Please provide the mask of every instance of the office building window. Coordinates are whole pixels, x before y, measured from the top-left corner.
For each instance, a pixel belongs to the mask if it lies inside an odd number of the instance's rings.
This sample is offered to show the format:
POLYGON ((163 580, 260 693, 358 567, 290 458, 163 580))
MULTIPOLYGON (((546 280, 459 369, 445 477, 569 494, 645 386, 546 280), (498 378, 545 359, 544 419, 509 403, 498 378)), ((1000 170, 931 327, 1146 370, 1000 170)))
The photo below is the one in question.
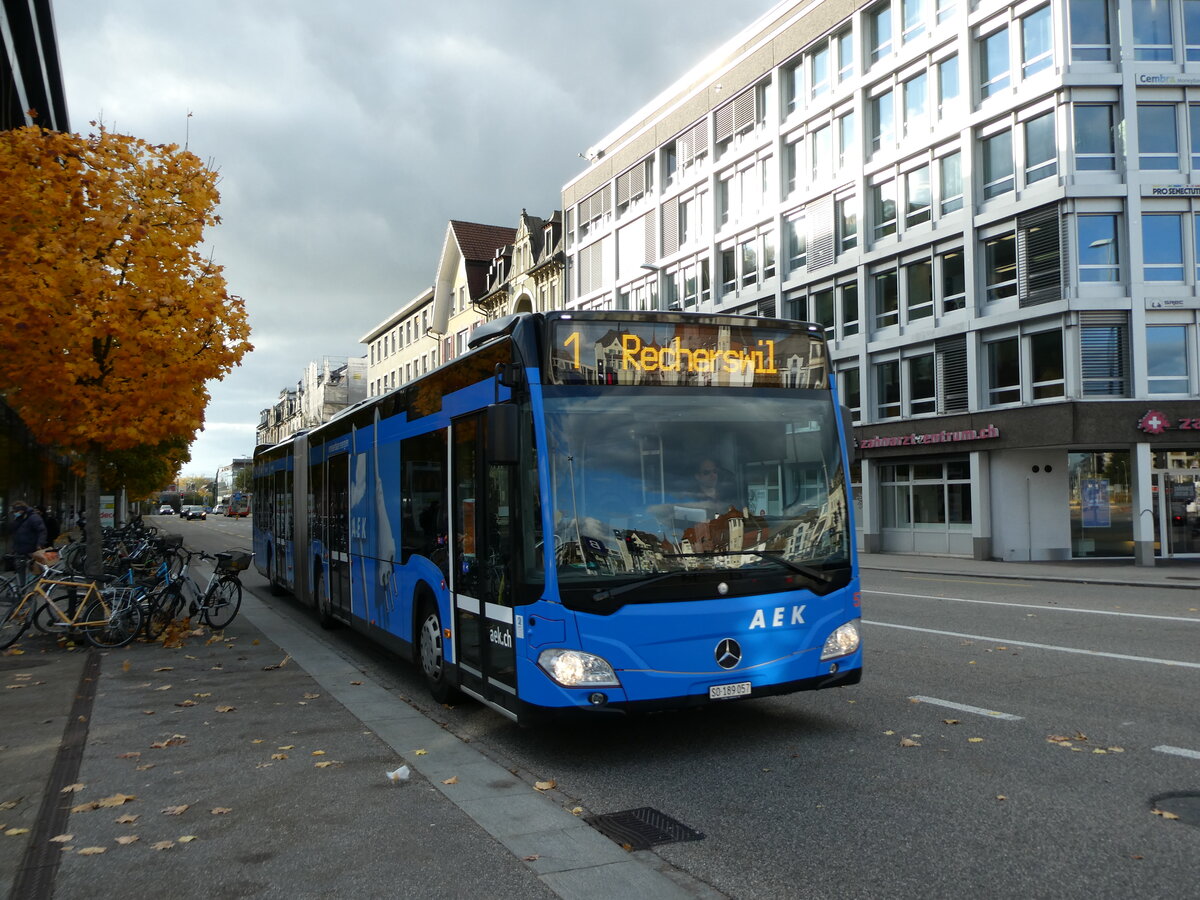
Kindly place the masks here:
POLYGON ((1055 398, 1065 396, 1065 372, 1062 331, 1058 329, 1034 333, 1028 337, 1031 375, 1032 399, 1037 400, 1055 398))
POLYGON ((955 112, 960 94, 958 55, 953 55, 937 63, 938 93, 938 119, 944 119, 955 112))
POLYGON ((1077 253, 1080 283, 1102 282, 1111 283, 1120 281, 1120 259, 1117 238, 1117 216, 1113 214, 1080 214, 1077 218, 1077 253))
POLYGON ((941 275, 941 291, 942 311, 946 313, 965 308, 966 287, 965 262, 963 251, 959 249, 940 254, 939 259, 941 275))
POLYGON ((1080 313, 1079 335, 1082 389, 1083 396, 1127 396, 1129 373, 1128 318, 1126 312, 1086 311, 1080 313))
POLYGON ((845 338, 859 333, 860 314, 859 309, 859 292, 857 282, 852 281, 843 284, 838 287, 842 326, 842 333, 845 338))
POLYGON ((939 159, 939 185, 941 204, 941 212, 945 214, 963 208, 963 187, 961 163, 961 152, 955 152, 939 159))
MULTIPOLYGON (((1200 104, 1190 104, 1188 108, 1189 122, 1189 132, 1191 159, 1191 168, 1195 171, 1200 171, 1200 104)), ((1196 6, 1200 6, 1200 0, 1197 0, 1196 6)))
POLYGON ((894 268, 886 271, 875 273, 873 277, 875 312, 875 328, 880 329, 897 325, 899 321, 899 301, 897 272, 894 268))
POLYGON ((1155 61, 1170 62, 1174 60, 1172 28, 1172 4, 1164 0, 1133 0, 1132 7, 1134 49, 1134 59, 1140 61, 1155 61))
POLYGON ((982 140, 982 154, 983 196, 986 200, 1014 190, 1014 176, 1012 146, 1012 135, 1010 130, 1006 130, 982 140))
POLYGON ((1182 6, 1183 10, 1183 21, 1185 40, 1185 60, 1190 61, 1200 60, 1200 3, 1195 0, 1183 0, 1182 6))
POLYGON ((1021 20, 1022 48, 1022 71, 1025 78, 1052 66, 1053 60, 1052 25, 1050 7, 1046 6, 1025 16, 1021 20))
POLYGON ((957 13, 958 7, 958 0, 936 0, 937 12, 937 22, 940 24, 947 21, 957 13))
POLYGON ((837 53, 838 77, 839 84, 848 80, 854 76, 854 38, 852 29, 847 29, 833 38, 837 53))
POLYGON ((932 261, 928 259, 908 264, 904 267, 907 316, 909 322, 933 316, 933 282, 932 261))
POLYGON ((1017 269, 1015 233, 1010 232, 984 240, 985 274, 985 295, 988 302, 993 302, 1015 297, 1017 293, 1017 269))
POLYGON ((807 260, 807 250, 806 225, 805 218, 801 216, 786 220, 784 224, 785 234, 785 249, 788 261, 788 270, 792 271, 804 267, 807 260))
POLYGON ((1054 112, 1049 112, 1028 121, 1024 124, 1026 164, 1025 177, 1026 184, 1030 184, 1057 174, 1057 156, 1054 112))
POLYGON ((926 33, 926 24, 928 17, 928 0, 901 0, 903 22, 902 41, 906 43, 912 41, 926 33))
POLYGON ((900 375, 900 364, 898 360, 893 360, 876 364, 877 418, 887 418, 900 416, 902 409, 900 375))
POLYGON ((927 112, 928 78, 923 72, 903 82, 904 114, 903 133, 905 137, 912 137, 928 131, 929 126, 927 112))
POLYGON ((812 292, 811 299, 810 320, 823 327, 827 338, 832 340, 835 336, 834 301, 834 292, 832 287, 812 292))
POLYGON ((894 115, 894 99, 892 89, 870 100, 871 124, 871 142, 872 152, 890 148, 895 145, 894 115))
POLYGON ((830 50, 828 44, 823 42, 821 46, 809 54, 809 69, 810 73, 811 95, 813 99, 817 99, 830 92, 830 50))
POLYGON ((857 205, 854 196, 836 200, 836 215, 838 231, 838 253, 857 247, 857 205))
POLYGON ((1148 376, 1148 392, 1153 395, 1164 394, 1187 394, 1189 390, 1187 339, 1188 328, 1183 325, 1151 326, 1145 329, 1148 376))
POLYGON ((872 187, 873 204, 872 213, 874 232, 875 240, 896 233, 897 223, 896 183, 894 178, 872 187))
POLYGON ((860 370, 856 367, 841 370, 841 388, 839 400, 850 410, 853 422, 861 421, 861 401, 860 370))
POLYGON ((839 169, 844 169, 857 163, 860 155, 857 146, 857 136, 854 112, 848 112, 837 119, 839 139, 839 152, 838 165, 839 169))
POLYGON ((988 379, 987 384, 989 405, 1020 402, 1020 352, 1019 337, 1013 337, 985 342, 988 379))
POLYGON ((981 97, 986 98, 1009 86, 1010 82, 1010 53, 1008 28, 1006 26, 979 40, 980 57, 981 97))
POLYGON ((1074 109, 1074 129, 1075 165, 1077 170, 1112 171, 1116 169, 1115 140, 1115 111, 1112 104, 1075 104, 1074 109))
POLYGON ((799 57, 781 67, 780 78, 780 89, 784 115, 785 119, 799 108, 802 108, 802 101, 804 96, 803 81, 804 66, 802 58, 799 57))
POLYGON ((891 6, 889 0, 867 13, 866 17, 868 37, 868 57, 870 65, 877 62, 892 52, 892 31, 891 6))
POLYGON ((1109 0, 1069 0, 1069 22, 1071 46, 1071 59, 1076 62, 1095 61, 1109 61, 1111 57, 1111 31, 1109 15, 1109 0))
POLYGON ((1184 276, 1182 214, 1142 214, 1143 257, 1144 265, 1143 279, 1148 282, 1183 282, 1184 276))
POLYGON ((812 170, 812 182, 819 182, 832 174, 832 125, 827 125, 813 131, 810 135, 810 142, 812 146, 813 161, 812 170))
POLYGON ((1176 104, 1154 104, 1138 103, 1137 108, 1139 139, 1139 168, 1145 170, 1169 170, 1176 171, 1180 169, 1179 145, 1176 123, 1176 104))
POLYGON ((929 166, 925 165, 904 174, 905 196, 905 227, 911 227, 929 221, 931 217, 931 195, 929 166))
POLYGON ((909 412, 913 415, 932 413, 936 412, 936 396, 934 354, 930 353, 906 359, 909 396, 909 412))

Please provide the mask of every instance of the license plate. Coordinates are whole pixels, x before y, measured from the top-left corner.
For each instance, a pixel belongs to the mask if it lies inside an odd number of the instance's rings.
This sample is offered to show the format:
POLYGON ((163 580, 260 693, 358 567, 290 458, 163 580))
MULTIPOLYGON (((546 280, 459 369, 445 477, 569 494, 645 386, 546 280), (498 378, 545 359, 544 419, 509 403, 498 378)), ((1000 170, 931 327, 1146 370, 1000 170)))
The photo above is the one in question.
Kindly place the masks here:
POLYGON ((736 683, 710 686, 709 691, 709 700, 715 700, 728 699, 745 696, 751 693, 751 682, 736 683))

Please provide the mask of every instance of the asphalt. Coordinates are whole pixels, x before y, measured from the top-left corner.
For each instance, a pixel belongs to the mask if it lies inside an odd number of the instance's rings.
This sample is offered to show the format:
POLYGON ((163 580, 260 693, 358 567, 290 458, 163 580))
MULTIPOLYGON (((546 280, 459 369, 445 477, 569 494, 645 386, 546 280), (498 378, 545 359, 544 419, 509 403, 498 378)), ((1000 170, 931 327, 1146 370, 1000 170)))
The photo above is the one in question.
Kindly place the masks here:
MULTIPOLYGON (((401 695, 374 682, 334 648, 247 591, 240 617, 221 635, 198 627, 165 643, 137 643, 111 652, 66 644, 32 633, 0 657, 0 890, 19 900, 108 896, 196 898, 304 897, 676 898, 721 896, 647 851, 629 852, 585 823, 547 786, 505 769, 422 714, 401 695), (407 765, 408 779, 388 777, 407 765)), ((947 557, 865 554, 860 559, 865 584, 878 572, 911 572, 962 577, 1048 580, 1198 590, 1200 560, 1145 567, 1114 561, 1032 563, 984 562, 947 557)))

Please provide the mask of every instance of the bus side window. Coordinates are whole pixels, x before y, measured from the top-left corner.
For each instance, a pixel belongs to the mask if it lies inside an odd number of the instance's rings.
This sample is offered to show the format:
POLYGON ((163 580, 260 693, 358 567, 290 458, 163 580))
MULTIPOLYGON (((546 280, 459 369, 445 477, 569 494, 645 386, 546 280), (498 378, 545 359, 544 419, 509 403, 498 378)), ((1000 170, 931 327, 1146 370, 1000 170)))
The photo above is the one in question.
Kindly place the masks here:
POLYGON ((400 447, 402 508, 408 511, 401 526, 402 562, 406 562, 413 553, 424 556, 437 564, 444 574, 448 573, 446 500, 445 487, 446 431, 441 429, 436 431, 403 440, 400 447))

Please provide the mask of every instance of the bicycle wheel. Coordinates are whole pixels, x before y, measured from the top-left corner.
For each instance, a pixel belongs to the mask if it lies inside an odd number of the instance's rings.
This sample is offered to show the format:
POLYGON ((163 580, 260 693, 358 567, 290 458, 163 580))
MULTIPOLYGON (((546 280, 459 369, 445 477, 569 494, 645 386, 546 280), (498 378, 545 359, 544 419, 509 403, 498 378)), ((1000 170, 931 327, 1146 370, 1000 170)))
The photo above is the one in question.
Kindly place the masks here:
POLYGON ((202 608, 203 619, 212 629, 219 630, 228 626, 239 612, 242 595, 242 587, 236 578, 226 577, 217 582, 213 589, 205 599, 202 608))
POLYGON ((147 637, 154 639, 160 636, 179 615, 183 607, 182 592, 178 585, 172 585, 149 597, 147 607, 144 624, 147 637))
POLYGON ((20 638, 29 627, 33 619, 31 612, 33 606, 32 602, 22 604, 19 597, 14 599, 15 595, 5 592, 0 598, 0 650, 8 648, 20 638))
POLYGON ((141 606, 125 599, 110 607, 98 599, 93 599, 84 609, 80 627, 88 641, 98 648, 119 648, 130 643, 142 627, 143 617, 141 606))

